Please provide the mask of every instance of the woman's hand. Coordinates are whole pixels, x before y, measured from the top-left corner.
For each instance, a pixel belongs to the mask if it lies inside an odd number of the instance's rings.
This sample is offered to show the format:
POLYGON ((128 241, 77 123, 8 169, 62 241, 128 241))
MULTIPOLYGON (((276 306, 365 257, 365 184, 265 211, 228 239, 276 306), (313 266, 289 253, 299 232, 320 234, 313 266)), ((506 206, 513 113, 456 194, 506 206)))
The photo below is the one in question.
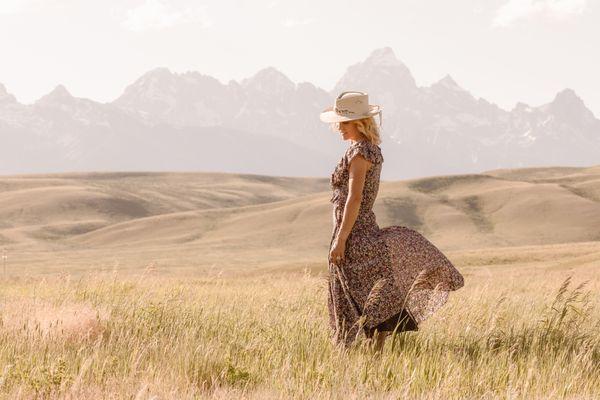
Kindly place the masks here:
POLYGON ((338 265, 345 260, 345 255, 346 241, 340 239, 336 237, 333 242, 330 252, 330 258, 333 263, 338 265))

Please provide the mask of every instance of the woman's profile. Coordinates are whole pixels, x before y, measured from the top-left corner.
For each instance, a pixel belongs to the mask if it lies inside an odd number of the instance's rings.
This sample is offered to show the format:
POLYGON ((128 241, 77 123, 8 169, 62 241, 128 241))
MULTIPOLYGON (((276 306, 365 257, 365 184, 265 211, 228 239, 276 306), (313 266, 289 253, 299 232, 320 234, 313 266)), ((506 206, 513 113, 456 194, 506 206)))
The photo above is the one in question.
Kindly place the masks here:
POLYGON ((340 133, 343 140, 349 140, 350 144, 331 175, 330 184, 333 193, 330 200, 333 204, 333 230, 329 248, 328 301, 329 319, 333 342, 348 347, 363 333, 373 344, 375 351, 381 350, 387 336, 393 332, 416 331, 420 323, 445 304, 449 293, 464 286, 464 278, 439 249, 418 232, 405 226, 391 226, 379 228, 372 208, 378 192, 383 159, 380 147, 381 140, 374 116, 379 114, 381 126, 381 106, 369 104, 368 93, 349 91, 340 94, 335 100, 334 106, 326 109, 320 114, 320 120, 331 124, 340 133))

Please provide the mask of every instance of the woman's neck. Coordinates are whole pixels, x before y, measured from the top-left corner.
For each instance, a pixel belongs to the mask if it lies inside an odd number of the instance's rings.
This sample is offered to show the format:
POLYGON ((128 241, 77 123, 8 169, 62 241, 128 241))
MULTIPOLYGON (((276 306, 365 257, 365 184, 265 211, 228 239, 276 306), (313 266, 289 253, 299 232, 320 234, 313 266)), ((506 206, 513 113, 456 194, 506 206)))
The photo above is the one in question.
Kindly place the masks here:
POLYGON ((368 139, 362 138, 355 140, 351 139, 351 145, 353 145, 360 142, 366 141, 368 139))

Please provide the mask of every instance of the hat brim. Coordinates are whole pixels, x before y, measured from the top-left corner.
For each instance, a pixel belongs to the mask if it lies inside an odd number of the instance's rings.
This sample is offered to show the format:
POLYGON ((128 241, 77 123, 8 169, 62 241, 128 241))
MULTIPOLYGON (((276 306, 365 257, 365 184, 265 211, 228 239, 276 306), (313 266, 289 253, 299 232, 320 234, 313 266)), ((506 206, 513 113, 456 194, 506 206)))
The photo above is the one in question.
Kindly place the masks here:
POLYGON ((327 123, 340 122, 355 120, 371 117, 381 112, 381 109, 379 105, 369 105, 370 110, 365 114, 351 117, 342 116, 334 112, 333 107, 329 107, 324 110, 320 114, 320 120, 327 123))

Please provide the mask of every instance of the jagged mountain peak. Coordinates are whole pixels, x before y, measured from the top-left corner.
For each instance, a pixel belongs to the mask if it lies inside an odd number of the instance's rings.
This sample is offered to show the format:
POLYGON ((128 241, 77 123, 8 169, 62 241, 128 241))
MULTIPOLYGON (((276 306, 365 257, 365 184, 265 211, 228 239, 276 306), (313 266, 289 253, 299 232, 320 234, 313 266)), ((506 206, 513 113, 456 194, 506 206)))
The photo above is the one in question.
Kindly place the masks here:
POLYGON ((142 100, 155 99, 159 99, 165 96, 171 96, 175 90, 175 83, 177 76, 166 67, 158 67, 148 71, 132 83, 126 87, 124 91, 113 103, 124 106, 131 105, 130 103, 142 100))
POLYGON ((454 79, 452 78, 450 74, 446 74, 443 78, 431 85, 432 88, 443 88, 453 90, 461 91, 465 91, 465 89, 464 89, 458 85, 454 79))
POLYGON ((255 73, 252 77, 244 79, 247 83, 249 80, 268 79, 272 79, 274 78, 280 80, 288 81, 293 83, 286 75, 274 67, 270 66, 261 69, 255 73))
POLYGON ((405 66, 396 56, 392 48, 388 46, 385 47, 379 48, 372 51, 365 61, 365 63, 382 66, 405 66))
POLYGON ((241 81, 241 85, 247 88, 250 87, 282 87, 290 89, 294 89, 297 85, 280 71, 274 67, 270 66, 260 70, 252 76, 241 81))
POLYGON ((49 94, 54 96, 65 97, 73 97, 63 84, 58 84, 49 94))
POLYGON ((1 83, 0 84, 0 104, 9 103, 16 103, 16 99, 15 96, 9 93, 8 92, 5 86, 1 83))
POLYGON ((394 90, 404 96, 409 96, 417 89, 415 80, 410 71, 396 56, 392 48, 388 46, 373 50, 365 60, 352 65, 348 67, 345 73, 329 94, 333 96, 342 91, 349 90, 368 90, 376 92, 385 92, 390 90, 394 90))
POLYGON ((189 71, 183 72, 185 73, 177 74, 185 78, 190 78, 196 80, 205 80, 209 79, 210 80, 218 81, 221 82, 219 80, 209 75, 204 74, 198 71, 193 71, 187 70, 189 71))
POLYGON ((168 67, 156 67, 146 72, 143 76, 161 77, 165 77, 172 76, 173 74, 168 67))
POLYGON ((593 113, 588 109, 581 98, 577 95, 573 89, 569 88, 565 88, 556 94, 554 99, 548 104, 540 108, 547 109, 552 113, 561 117, 572 121, 586 119, 593 119, 594 117, 593 113))
POLYGON ((39 99, 36 103, 44 104, 55 103, 70 103, 75 99, 63 84, 59 84, 50 92, 39 99))
POLYGON ((566 88, 556 94, 554 99, 553 99, 552 103, 572 104, 576 104, 584 106, 582 99, 577 95, 573 89, 569 88, 566 88))
POLYGON ((129 86, 141 86, 158 85, 171 82, 176 78, 175 74, 170 71, 168 67, 157 67, 146 72, 140 77, 132 84, 129 86))
POLYGON ((532 112, 533 110, 533 108, 529 105, 523 102, 519 101, 517 101, 511 112, 532 112))
POLYGON ((133 85, 139 85, 158 84, 169 83, 175 80, 176 74, 172 73, 169 68, 165 67, 159 67, 148 71, 137 80, 133 85))

